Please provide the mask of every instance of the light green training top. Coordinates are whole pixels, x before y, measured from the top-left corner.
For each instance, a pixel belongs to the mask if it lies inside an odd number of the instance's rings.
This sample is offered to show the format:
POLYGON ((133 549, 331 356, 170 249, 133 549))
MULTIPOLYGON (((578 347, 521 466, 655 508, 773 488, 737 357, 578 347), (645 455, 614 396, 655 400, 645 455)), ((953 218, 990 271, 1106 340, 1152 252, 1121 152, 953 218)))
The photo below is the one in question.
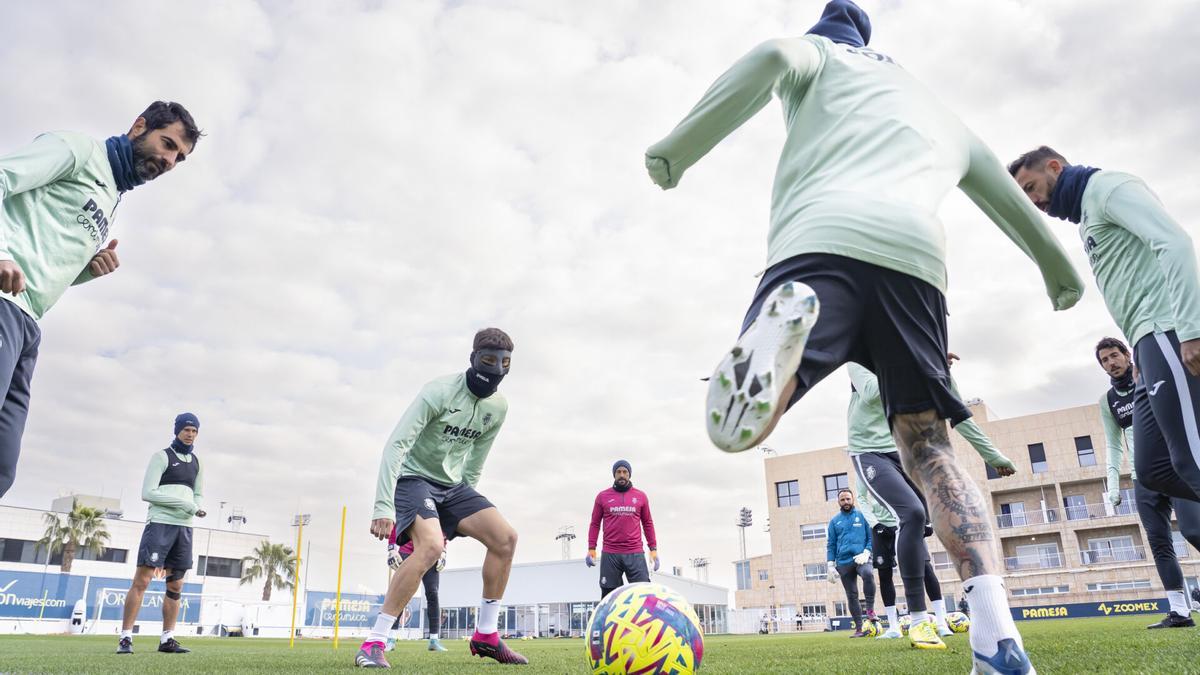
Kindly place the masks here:
POLYGON ((1120 491, 1120 473, 1123 467, 1125 448, 1128 449, 1130 471, 1132 480, 1136 481, 1136 470, 1134 464, 1134 441, 1133 426, 1122 429, 1113 415, 1108 402, 1107 392, 1101 398, 1099 404, 1101 417, 1106 439, 1106 487, 1109 492, 1120 491))
MULTIPOLYGON (((852 392, 848 409, 848 434, 847 451, 851 454, 896 452, 897 448, 882 404, 878 382, 876 375, 857 363, 847 363, 848 369, 854 388, 852 392)), ((969 418, 953 428, 971 445, 987 464, 996 466, 1012 463, 995 446, 990 439, 974 421, 969 418)), ((959 395, 956 384, 951 377, 951 388, 955 396, 959 395)))
POLYGON ((425 385, 396 426, 385 446, 379 471, 373 518, 395 519, 394 497, 398 478, 404 476, 419 476, 445 486, 467 483, 473 487, 478 483, 485 460, 506 416, 508 407, 506 399, 498 391, 485 399, 477 398, 466 386, 465 372, 437 378, 425 385))
POLYGON ((87 265, 109 237, 110 226, 119 197, 104 143, 73 131, 40 134, 31 144, 0 158, 0 260, 14 260, 26 277, 26 290, 18 295, 0 294, 5 299, 13 302, 35 319, 40 319, 70 286, 92 280, 87 265))
POLYGON ((160 486, 159 481, 168 467, 168 455, 171 462, 189 463, 198 460, 193 453, 182 454, 168 448, 155 452, 150 459, 143 481, 141 498, 150 504, 147 518, 148 522, 192 527, 194 514, 202 509, 201 502, 203 491, 204 466, 202 462, 198 465, 194 490, 184 485, 174 484, 160 486))
POLYGON ((1091 176, 1084 191, 1079 231, 1100 291, 1111 314, 1132 347, 1146 334, 1175 330, 1180 341, 1200 338, 1200 281, 1191 237, 1167 212, 1155 194, 1137 176, 1113 171, 1099 171, 1091 176))
POLYGON ((817 35, 766 41, 737 62, 715 82, 670 135, 646 150, 646 165, 653 181, 664 189, 676 187, 686 171, 726 137, 778 95, 782 103, 787 136, 778 164, 772 197, 767 266, 803 253, 825 253, 845 256, 914 276, 946 292, 945 232, 936 212, 948 191, 957 185, 1041 270, 1048 295, 1058 311, 1077 303, 1084 286, 1052 232, 988 147, 922 85, 888 57, 873 50, 838 44, 817 35))

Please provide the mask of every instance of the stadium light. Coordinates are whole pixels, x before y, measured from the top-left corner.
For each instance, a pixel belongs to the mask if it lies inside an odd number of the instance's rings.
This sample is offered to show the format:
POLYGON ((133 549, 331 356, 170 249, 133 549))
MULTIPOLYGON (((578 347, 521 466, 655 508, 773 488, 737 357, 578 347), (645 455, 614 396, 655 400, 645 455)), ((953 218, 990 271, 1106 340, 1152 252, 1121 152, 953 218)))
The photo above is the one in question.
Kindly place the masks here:
POLYGON ((752 510, 747 507, 742 507, 739 512, 739 516, 736 525, 740 531, 740 544, 741 560, 746 560, 745 530, 752 525, 752 510))

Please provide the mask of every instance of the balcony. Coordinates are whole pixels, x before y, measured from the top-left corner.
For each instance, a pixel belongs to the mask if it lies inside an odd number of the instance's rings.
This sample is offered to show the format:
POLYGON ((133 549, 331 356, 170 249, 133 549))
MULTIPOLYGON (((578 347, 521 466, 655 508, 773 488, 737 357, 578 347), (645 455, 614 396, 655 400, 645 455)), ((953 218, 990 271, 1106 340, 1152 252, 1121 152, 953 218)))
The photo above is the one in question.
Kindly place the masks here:
POLYGON ((996 514, 998 529, 1005 529, 1058 522, 1061 516, 1056 509, 1046 509, 1026 512, 1003 514, 996 514))
POLYGON ((1109 507, 1104 503, 1088 504, 1076 504, 1063 507, 1068 521, 1092 520, 1124 516, 1136 514, 1136 504, 1128 500, 1116 507, 1109 507), (1111 508, 1112 512, 1107 511, 1111 508))
POLYGON ((1045 553, 1036 555, 1008 557, 1004 559, 1005 570, 1011 572, 1062 568, 1064 564, 1063 556, 1058 553, 1051 554, 1045 553))
POLYGON ((1121 548, 1109 548, 1086 550, 1080 552, 1082 565, 1092 565, 1116 563, 1144 561, 1148 558, 1143 547, 1123 547, 1121 548))

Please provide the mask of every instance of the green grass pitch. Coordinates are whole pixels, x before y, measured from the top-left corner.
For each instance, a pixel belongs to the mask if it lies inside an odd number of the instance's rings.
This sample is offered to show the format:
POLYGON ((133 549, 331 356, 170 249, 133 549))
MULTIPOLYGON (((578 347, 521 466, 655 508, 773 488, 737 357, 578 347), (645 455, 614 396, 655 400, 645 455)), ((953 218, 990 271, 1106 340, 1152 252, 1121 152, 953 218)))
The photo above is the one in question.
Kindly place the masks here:
MULTIPOLYGON (((286 640, 262 639, 181 638, 194 652, 183 655, 158 654, 154 635, 135 638, 135 655, 116 656, 116 637, 83 636, 1 636, 0 641, 0 673, 307 673, 352 672, 357 640, 344 641, 336 652, 328 640, 303 640, 290 650, 286 640)), ((850 640, 846 632, 827 634, 707 637, 702 673, 921 673, 968 673, 971 667, 966 635, 947 638, 949 650, 939 652, 912 650, 907 640, 850 640)), ((1200 628, 1146 631, 1144 626, 1159 616, 1117 617, 1020 622, 1033 663, 1040 673, 1200 673, 1200 628)), ((494 672, 514 668, 521 673, 587 673, 581 639, 540 639, 510 643, 532 660, 528 667, 509 667, 470 656, 465 640, 447 640, 448 653, 425 652, 423 642, 402 642, 389 656, 395 670, 406 673, 440 673, 494 672)))

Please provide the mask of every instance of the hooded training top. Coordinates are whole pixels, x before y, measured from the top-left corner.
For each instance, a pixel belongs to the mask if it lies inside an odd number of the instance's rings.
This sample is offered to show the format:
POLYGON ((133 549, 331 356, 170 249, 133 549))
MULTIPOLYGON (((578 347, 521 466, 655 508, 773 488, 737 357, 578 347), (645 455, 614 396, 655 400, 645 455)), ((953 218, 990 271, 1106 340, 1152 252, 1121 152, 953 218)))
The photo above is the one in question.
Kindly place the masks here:
MULTIPOLYGON (((848 411, 848 434, 847 451, 851 454, 898 452, 880 397, 878 381, 876 375, 859 364, 851 362, 846 365, 853 385, 848 411)), ((987 464, 996 466, 995 462, 1006 459, 982 430, 972 419, 968 419, 953 427, 971 445, 987 464)), ((959 396, 956 384, 951 377, 951 392, 959 396)))
POLYGON ((1200 290, 1195 253, 1191 239, 1142 180, 1130 174, 1102 170, 1090 176, 1083 193, 1079 233, 1099 288, 1110 313, 1131 346, 1149 333, 1175 330, 1180 342, 1200 338, 1200 290))
POLYGON ((466 386, 465 372, 439 377, 425 385, 399 421, 385 446, 379 470, 373 518, 395 519, 394 496, 398 479, 403 476, 418 476, 444 486, 466 483, 473 487, 478 483, 485 460, 506 416, 508 406, 505 398, 498 391, 485 399, 477 398, 466 386))
POLYGON ((114 210, 118 202, 118 192, 104 143, 74 132, 55 132, 40 135, 29 145, 0 158, 0 260, 10 260, 16 263, 25 276, 26 290, 16 296, 0 294, 35 319, 40 319, 69 286, 91 280, 88 264, 108 238, 114 210))
POLYGON ((604 533, 603 552, 618 554, 642 553, 642 531, 651 552, 657 550, 656 536, 648 500, 645 493, 632 486, 622 493, 611 487, 604 490, 595 497, 588 538, 588 550, 595 550, 602 524, 604 533))
POLYGON ((1120 491, 1120 473, 1124 457, 1125 448, 1128 449, 1131 479, 1136 481, 1136 469, 1134 465, 1133 400, 1134 391, 1132 385, 1127 391, 1120 391, 1114 386, 1103 395, 1099 402, 1100 412, 1106 439, 1106 489, 1110 492, 1120 491))
POLYGON ((686 171, 721 140, 764 107, 775 92, 781 100, 788 135, 779 160, 772 195, 767 266, 803 253, 825 253, 849 257, 916 277, 946 292, 945 233, 936 211, 947 192, 956 185, 1039 266, 1055 309, 1065 309, 1076 303, 1084 287, 1057 240, 993 153, 924 87, 886 55, 869 49, 838 44, 818 35, 766 41, 736 63, 716 81, 682 122, 665 138, 646 150, 646 164, 653 181, 665 189, 676 187, 686 171))
POLYGON ((202 508, 204 466, 195 453, 177 453, 170 447, 153 453, 143 479, 141 498, 150 504, 147 517, 147 522, 192 527, 194 514, 202 508), (194 469, 189 465, 194 462, 194 469))
POLYGON ((870 526, 861 511, 856 508, 847 513, 840 511, 831 519, 827 532, 827 560, 833 561, 838 565, 851 564, 854 556, 871 549, 871 541, 870 526))

